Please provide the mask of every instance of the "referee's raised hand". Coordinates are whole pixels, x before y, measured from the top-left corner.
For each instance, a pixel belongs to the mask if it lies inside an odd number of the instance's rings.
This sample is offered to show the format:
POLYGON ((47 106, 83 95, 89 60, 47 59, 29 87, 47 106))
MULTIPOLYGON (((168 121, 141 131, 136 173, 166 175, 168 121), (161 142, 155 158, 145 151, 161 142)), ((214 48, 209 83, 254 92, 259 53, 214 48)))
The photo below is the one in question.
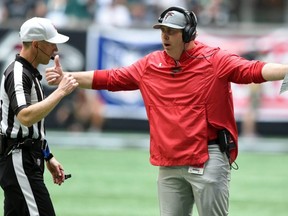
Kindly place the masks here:
POLYGON ((54 67, 47 68, 46 71, 45 76, 47 81, 49 85, 58 85, 62 79, 64 75, 64 73, 63 73, 59 58, 59 55, 56 55, 54 59, 54 63, 55 63, 54 67))
POLYGON ((65 74, 62 79, 58 86, 58 89, 62 91, 63 95, 64 96, 65 96, 71 93, 74 89, 78 87, 79 84, 78 83, 74 77, 70 74, 65 74))

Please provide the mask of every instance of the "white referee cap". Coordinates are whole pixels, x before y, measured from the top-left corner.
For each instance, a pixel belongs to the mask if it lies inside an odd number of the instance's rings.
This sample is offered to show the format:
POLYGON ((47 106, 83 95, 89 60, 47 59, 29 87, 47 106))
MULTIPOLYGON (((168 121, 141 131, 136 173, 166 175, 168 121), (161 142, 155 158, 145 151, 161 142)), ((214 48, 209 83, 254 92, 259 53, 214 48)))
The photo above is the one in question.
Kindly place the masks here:
POLYGON ((43 40, 54 44, 63 43, 67 42, 69 39, 69 37, 59 33, 58 32, 52 23, 51 20, 44 18, 37 17, 33 17, 22 24, 19 34, 22 42, 42 41, 43 40))

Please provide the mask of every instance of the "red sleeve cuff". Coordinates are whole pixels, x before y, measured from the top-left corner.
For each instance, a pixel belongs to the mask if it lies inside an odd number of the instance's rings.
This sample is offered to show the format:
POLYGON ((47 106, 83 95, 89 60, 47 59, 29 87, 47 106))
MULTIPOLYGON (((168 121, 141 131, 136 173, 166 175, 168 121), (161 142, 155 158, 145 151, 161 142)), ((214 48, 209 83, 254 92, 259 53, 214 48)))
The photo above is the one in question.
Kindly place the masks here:
POLYGON ((108 73, 106 71, 102 70, 100 71, 102 72, 95 70, 94 69, 94 73, 92 83, 92 89, 100 90, 101 89, 107 89, 108 77, 108 73))

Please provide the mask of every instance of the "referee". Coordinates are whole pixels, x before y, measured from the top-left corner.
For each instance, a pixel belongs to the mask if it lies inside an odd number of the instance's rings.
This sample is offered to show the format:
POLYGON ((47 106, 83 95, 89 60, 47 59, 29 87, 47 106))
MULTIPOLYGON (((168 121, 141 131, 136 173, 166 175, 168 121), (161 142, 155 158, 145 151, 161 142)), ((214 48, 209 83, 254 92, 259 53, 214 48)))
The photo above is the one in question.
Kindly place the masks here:
POLYGON ((45 132, 44 119, 64 97, 72 92, 79 85, 72 76, 66 76, 56 90, 47 97, 45 97, 40 81, 42 77, 37 68, 39 64, 48 64, 58 50, 56 44, 68 42, 69 37, 58 33, 49 19, 35 17, 26 21, 20 28, 20 38, 22 42, 22 48, 19 54, 16 55, 15 61, 10 64, 4 72, 1 82, 0 98, 1 102, 0 107, 0 130, 1 134, 0 151, 0 184, 4 192, 4 216, 54 216, 55 214, 52 202, 48 191, 45 185, 43 176, 45 164, 52 175, 54 183, 60 185, 64 182, 65 178, 63 167, 55 158, 50 151, 45 136, 45 132))

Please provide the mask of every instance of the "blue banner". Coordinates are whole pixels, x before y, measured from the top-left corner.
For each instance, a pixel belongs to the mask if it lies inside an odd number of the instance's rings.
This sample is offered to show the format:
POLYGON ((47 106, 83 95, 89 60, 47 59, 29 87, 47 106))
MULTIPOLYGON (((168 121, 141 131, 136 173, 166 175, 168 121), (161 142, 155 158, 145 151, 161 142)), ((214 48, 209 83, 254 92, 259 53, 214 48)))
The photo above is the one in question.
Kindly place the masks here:
MULTIPOLYGON (((117 29, 106 29, 92 28, 88 33, 88 47, 87 70, 100 69, 107 69, 130 65, 139 59, 152 51, 162 49, 160 38, 160 32, 156 30, 145 30, 117 29)), ((142 97, 139 90, 135 91, 115 92, 110 92, 106 90, 98 91, 105 104, 105 117, 118 118, 127 118, 146 119, 146 115, 142 97)))

